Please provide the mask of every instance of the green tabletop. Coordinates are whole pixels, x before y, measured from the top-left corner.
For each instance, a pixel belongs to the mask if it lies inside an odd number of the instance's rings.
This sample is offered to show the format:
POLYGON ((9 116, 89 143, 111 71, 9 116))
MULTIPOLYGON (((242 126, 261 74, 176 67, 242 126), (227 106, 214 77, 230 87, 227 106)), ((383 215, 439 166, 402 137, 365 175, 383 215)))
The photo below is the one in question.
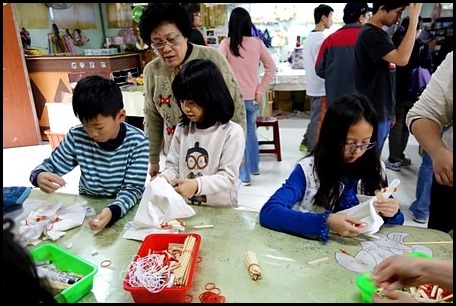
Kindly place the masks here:
MULTIPOLYGON (((197 214, 186 220, 186 232, 194 232, 200 234, 202 238, 199 254, 201 258, 196 267, 191 289, 186 293, 193 297, 193 302, 199 302, 198 296, 205 291, 204 287, 208 283, 214 283, 229 303, 242 302, 361 302, 360 291, 354 281, 359 274, 343 266, 337 259, 341 249, 352 255, 369 252, 376 246, 375 242, 366 242, 363 246, 358 239, 331 235, 328 244, 270 230, 261 226, 258 221, 258 212, 245 208, 217 208, 192 206, 197 214), (244 261, 246 251, 254 251, 261 266, 262 279, 253 282, 248 273, 244 261), (328 256, 329 259, 312 265, 307 262, 328 256), (213 228, 193 229, 195 225, 213 225, 213 228)), ((58 246, 66 247, 71 243, 70 251, 97 265, 99 270, 95 276, 92 292, 83 297, 79 302, 133 302, 131 294, 123 289, 123 281, 126 268, 137 252, 142 242, 123 238, 126 223, 133 220, 138 204, 134 209, 112 226, 95 235, 91 232, 86 219, 81 226, 67 231, 66 235, 55 241, 58 246), (101 267, 100 263, 108 258, 113 263, 108 267, 101 267)), ((420 227, 398 226, 388 226, 384 225, 379 233, 405 236, 404 241, 451 241, 451 237, 445 233, 420 227)), ((34 189, 27 200, 43 200, 52 203, 60 202, 67 206, 77 203, 94 207, 98 212, 109 203, 109 199, 96 199, 82 196, 57 193, 48 195, 34 189)), ((453 259, 453 245, 448 243, 417 246, 431 251, 434 258, 453 259)), ((387 248, 382 248, 373 257, 382 255, 387 248)), ((407 249, 413 246, 400 244, 407 249)))

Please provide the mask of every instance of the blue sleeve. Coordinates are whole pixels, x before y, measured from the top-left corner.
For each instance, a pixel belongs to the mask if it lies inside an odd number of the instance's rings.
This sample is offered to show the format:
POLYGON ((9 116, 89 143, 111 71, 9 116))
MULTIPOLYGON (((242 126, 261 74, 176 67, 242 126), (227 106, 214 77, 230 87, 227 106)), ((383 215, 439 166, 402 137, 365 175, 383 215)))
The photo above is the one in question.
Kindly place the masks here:
MULTIPOLYGON (((397 213, 392 217, 383 217, 382 215, 383 221, 384 219, 384 224, 390 224, 399 225, 403 225, 404 221, 404 216, 400 209, 399 209, 397 213)), ((392 199, 392 196, 391 197, 392 199)))
POLYGON ((292 209, 295 203, 299 202, 303 199, 306 188, 306 179, 302 167, 298 164, 285 182, 268 200, 261 209, 259 215, 260 224, 265 227, 278 231, 309 238, 318 238, 326 242, 328 238, 329 229, 326 222, 326 219, 330 212, 320 213, 298 211, 292 209))

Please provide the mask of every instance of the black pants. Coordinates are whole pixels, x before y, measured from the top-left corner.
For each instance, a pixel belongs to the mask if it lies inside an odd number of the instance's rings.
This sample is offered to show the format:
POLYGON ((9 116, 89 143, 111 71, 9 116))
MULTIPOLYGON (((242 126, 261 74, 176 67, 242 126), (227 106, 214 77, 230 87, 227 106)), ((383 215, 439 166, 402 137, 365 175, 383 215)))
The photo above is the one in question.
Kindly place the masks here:
POLYGON ((143 126, 144 117, 137 117, 127 116, 125 121, 130 124, 142 130, 144 130, 144 124, 143 126))
POLYGON ((453 229, 454 217, 453 215, 449 213, 450 207, 454 201, 454 192, 453 188, 445 185, 440 185, 436 180, 434 174, 431 190, 431 197, 429 211, 429 215, 428 228, 440 230, 444 232, 448 232, 453 229))

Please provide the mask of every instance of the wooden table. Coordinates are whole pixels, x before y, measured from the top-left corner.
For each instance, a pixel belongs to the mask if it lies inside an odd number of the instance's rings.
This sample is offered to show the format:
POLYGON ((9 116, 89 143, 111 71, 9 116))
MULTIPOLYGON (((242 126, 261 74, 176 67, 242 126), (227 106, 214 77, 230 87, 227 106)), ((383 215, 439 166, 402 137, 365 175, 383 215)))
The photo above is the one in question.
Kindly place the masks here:
MULTIPOLYGON (((373 255, 359 257, 364 261, 381 260, 388 255, 392 248, 378 245, 379 241, 361 241, 351 238, 332 235, 328 244, 270 230, 259 225, 257 212, 246 208, 216 208, 192 206, 197 213, 186 220, 186 232, 195 232, 203 236, 199 255, 202 259, 197 265, 191 289, 187 293, 193 296, 193 302, 199 302, 198 296, 205 291, 204 286, 210 282, 215 283, 229 303, 245 302, 361 302, 360 292, 354 281, 359 274, 348 269, 359 266, 359 262, 352 266, 346 260, 351 260, 340 252, 341 248, 356 257, 366 252, 373 255), (256 281, 250 278, 244 263, 244 253, 247 249, 255 253, 261 266, 263 279, 256 281), (307 262, 325 257, 329 259, 312 265, 307 262), (213 228, 193 229, 195 225, 209 225, 213 228)), ((131 294, 123 289, 124 271, 141 245, 140 241, 123 239, 124 226, 134 218, 138 205, 113 226, 93 236, 87 224, 87 217, 82 225, 69 231, 54 243, 63 247, 72 244, 70 251, 97 265, 98 271, 95 277, 93 290, 79 301, 82 302, 133 302, 131 294), (101 260, 110 259, 112 264, 105 268, 100 266, 101 260), (92 255, 93 250, 97 250, 97 255, 92 255)), ((398 226, 383 226, 380 233, 394 239, 403 236, 405 241, 451 241, 449 234, 420 227, 398 226)), ((88 197, 58 193, 48 195, 34 189, 26 201, 45 201, 51 203, 60 202, 66 205, 79 204, 93 206, 98 212, 110 202, 106 199, 96 199, 88 197)), ((423 246, 415 246, 400 244, 401 248, 408 250, 416 249, 427 250, 436 258, 453 259, 453 244, 431 244, 423 246)), ((387 240, 386 244, 392 245, 392 240, 387 240)))

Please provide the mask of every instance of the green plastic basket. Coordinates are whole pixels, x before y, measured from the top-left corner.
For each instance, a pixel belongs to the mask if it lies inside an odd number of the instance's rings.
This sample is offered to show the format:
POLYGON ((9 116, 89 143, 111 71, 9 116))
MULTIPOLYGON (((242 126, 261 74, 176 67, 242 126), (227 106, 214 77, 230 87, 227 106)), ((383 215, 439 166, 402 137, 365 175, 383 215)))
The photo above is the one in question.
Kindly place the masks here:
MULTIPOLYGON (((372 272, 366 272, 366 273, 359 275, 356 279, 356 285, 361 289, 361 293, 362 301, 365 303, 371 303, 372 301, 372 297, 374 293, 378 288, 375 285, 374 281, 370 278, 370 273, 372 272)), ((432 256, 428 255, 428 254, 416 251, 414 252, 410 253, 406 256, 416 257, 427 258, 432 258, 432 256)))
POLYGON ((50 260, 58 270, 82 275, 84 276, 75 283, 54 297, 60 303, 72 303, 77 301, 93 289, 94 276, 98 270, 97 266, 83 259, 52 243, 50 243, 41 245, 30 251, 32 258, 35 262, 50 260))

